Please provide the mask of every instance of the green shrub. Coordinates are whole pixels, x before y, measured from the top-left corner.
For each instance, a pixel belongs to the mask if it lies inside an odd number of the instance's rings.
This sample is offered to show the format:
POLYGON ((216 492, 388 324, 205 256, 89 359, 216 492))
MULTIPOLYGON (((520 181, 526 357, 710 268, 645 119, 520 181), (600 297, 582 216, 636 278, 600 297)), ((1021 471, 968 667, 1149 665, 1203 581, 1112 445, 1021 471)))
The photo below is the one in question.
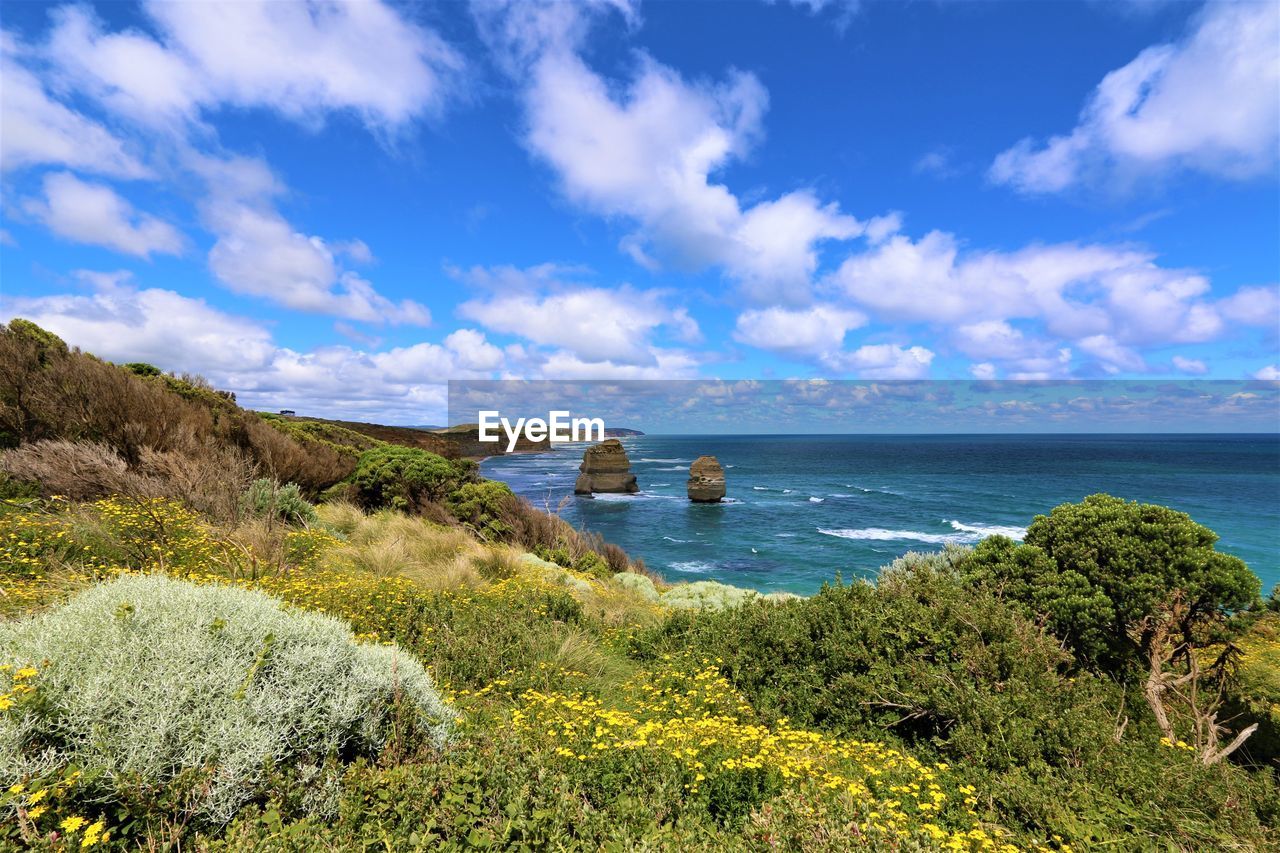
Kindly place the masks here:
POLYGON ((580 573, 587 574, 602 579, 606 579, 611 576, 612 572, 604 557, 593 551, 586 551, 572 565, 573 570, 580 573))
POLYGON ((110 800, 120 787, 161 786, 198 774, 188 793, 190 814, 221 824, 258 791, 270 767, 333 756, 377 755, 391 737, 393 721, 406 708, 413 729, 440 746, 446 740, 448 711, 420 663, 395 647, 356 644, 346 624, 327 616, 284 609, 279 601, 259 592, 225 586, 198 586, 157 575, 128 577, 93 587, 62 606, 22 622, 0 624, 0 661, 17 666, 34 665, 33 692, 0 718, 0 786, 6 787, 62 766, 74 766, 99 782, 98 801, 110 800))
POLYGON ((315 507, 303 498, 299 485, 292 483, 281 485, 269 478, 262 478, 253 482, 241 497, 241 509, 246 513, 259 518, 278 519, 290 524, 311 526, 316 524, 318 520, 315 507))
MULTIPOLYGON (((943 748, 945 754, 1002 769, 1025 762, 1060 763, 1109 735, 1115 710, 1099 709, 1100 696, 1088 679, 1071 682, 1060 673, 1070 660, 1056 641, 990 594, 966 590, 954 574, 921 568, 884 571, 879 584, 828 585, 813 598, 776 603, 756 602, 712 613, 678 614, 641 641, 672 652, 690 644, 692 653, 720 657, 727 677, 767 716, 853 735, 886 728, 909 740, 943 748)), ((661 597, 665 604, 682 587, 676 586, 661 597)))
POLYGON ((483 541, 502 541, 510 531, 510 526, 502 520, 505 508, 513 498, 512 490, 503 482, 485 480, 477 483, 465 483, 448 495, 445 505, 455 517, 473 530, 483 541))
POLYGON ((1018 546, 1005 537, 992 537, 979 544, 964 565, 967 582, 987 586, 1034 617, 1047 616, 1049 626, 1080 658, 1110 671, 1137 662, 1142 640, 1133 638, 1143 622, 1180 595, 1195 622, 1204 622, 1230 611, 1244 608, 1258 601, 1260 581, 1239 558, 1214 550, 1217 535, 1185 514, 1158 505, 1140 504, 1101 494, 1089 496, 1082 503, 1057 506, 1048 516, 1038 515, 1029 527, 1024 544, 1018 546))
POLYGON ((474 467, 460 465, 433 453, 413 448, 391 445, 372 448, 362 453, 351 479, 357 501, 367 508, 391 507, 406 510, 419 510, 428 502, 442 503, 448 495, 474 476, 474 467))
POLYGON ((162 372, 159 368, 151 364, 143 362, 133 362, 123 365, 124 369, 138 376, 147 377, 161 376, 162 372))

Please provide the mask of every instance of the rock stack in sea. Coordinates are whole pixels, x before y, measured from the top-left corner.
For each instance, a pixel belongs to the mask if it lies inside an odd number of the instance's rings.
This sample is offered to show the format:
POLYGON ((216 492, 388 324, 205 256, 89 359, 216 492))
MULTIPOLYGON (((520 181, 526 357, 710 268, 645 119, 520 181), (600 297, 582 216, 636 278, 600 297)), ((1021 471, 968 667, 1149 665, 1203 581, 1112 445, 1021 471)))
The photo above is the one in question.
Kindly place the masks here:
POLYGON ((690 475, 687 485, 687 494, 691 501, 708 503, 720 501, 726 494, 725 476, 723 468, 715 456, 704 455, 696 459, 690 467, 690 475))
POLYGON ((630 472, 630 464, 622 443, 616 439, 609 439, 586 450, 574 490, 576 494, 609 493, 635 493, 639 491, 635 475, 630 472))

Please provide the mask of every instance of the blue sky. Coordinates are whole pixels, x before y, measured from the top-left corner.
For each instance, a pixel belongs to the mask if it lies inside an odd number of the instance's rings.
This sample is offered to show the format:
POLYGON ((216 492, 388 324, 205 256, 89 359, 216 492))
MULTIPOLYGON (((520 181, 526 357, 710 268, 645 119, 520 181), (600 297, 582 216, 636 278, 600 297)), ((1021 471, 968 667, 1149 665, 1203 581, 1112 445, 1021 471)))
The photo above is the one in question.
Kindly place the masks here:
POLYGON ((444 420, 446 380, 470 378, 1169 378, 1280 379, 1280 8, 1273 3, 1093 2, 502 3, 239 3, 7 4, 3 20, 0 150, 0 319, 25 315, 102 357, 201 373, 251 406, 409 424, 444 420))

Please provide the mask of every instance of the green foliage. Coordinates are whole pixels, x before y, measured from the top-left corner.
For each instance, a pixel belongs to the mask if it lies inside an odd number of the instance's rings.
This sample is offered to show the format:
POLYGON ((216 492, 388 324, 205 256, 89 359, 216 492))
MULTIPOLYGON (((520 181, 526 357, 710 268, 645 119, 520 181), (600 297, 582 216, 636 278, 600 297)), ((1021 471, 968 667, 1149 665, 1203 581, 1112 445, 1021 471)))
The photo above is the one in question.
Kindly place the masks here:
POLYGON ((162 371, 155 366, 144 362, 131 362, 123 365, 124 369, 136 375, 144 377, 153 377, 162 375, 162 371))
POLYGON ((1052 637, 986 588, 970 586, 951 564, 956 554, 912 555, 883 572, 878 584, 830 585, 811 598, 775 604, 761 601, 717 612, 675 612, 661 626, 632 636, 630 653, 643 662, 682 652, 709 657, 763 717, 869 739, 897 736, 917 757, 936 756, 975 785, 974 806, 990 819, 1042 839, 1054 833, 1074 845, 1147 843, 1185 849, 1208 849, 1241 843, 1263 847, 1280 802, 1272 780, 1227 766, 1203 767, 1193 754, 1163 745, 1140 700, 1132 701, 1109 679, 1071 671, 1071 658, 1052 637))
POLYGON ((426 451, 400 446, 384 445, 362 452, 351 479, 356 499, 366 508, 390 507, 408 510, 419 510, 428 502, 441 503, 454 491, 474 476, 474 466, 467 467, 426 451))
MULTIPOLYGON (((15 479, 0 470, 0 501, 28 501, 40 497, 40 484, 15 479)), ((1 441, 0 446, 4 446, 1 441)))
POLYGON ((449 713, 420 664, 394 647, 356 644, 345 624, 329 617, 283 609, 278 601, 259 592, 217 585, 199 586, 156 575, 128 577, 93 587, 59 608, 22 622, 0 624, 0 656, 15 667, 35 663, 34 698, 0 718, 0 786, 8 787, 55 767, 74 766, 98 781, 99 799, 114 799, 117 787, 166 785, 188 770, 201 778, 187 793, 190 813, 217 824, 226 821, 259 790, 270 767, 334 755, 376 755, 392 737, 396 703, 402 703, 417 730, 439 745, 446 741, 449 713))
POLYGON ((1084 661, 1112 670, 1134 663, 1139 648, 1132 635, 1145 619, 1179 595, 1196 619, 1203 620, 1249 606, 1258 599, 1260 582, 1240 559, 1213 549, 1218 536, 1183 513, 1159 506, 1126 501, 1107 495, 1092 495, 1079 504, 1064 504, 1034 519, 1021 546, 1003 537, 991 537, 978 545, 964 567, 967 581, 991 588, 1032 615, 1047 617, 1050 628, 1084 661))
POLYGON ((578 559, 573 562, 572 569, 577 572, 602 579, 606 579, 611 576, 612 572, 604 557, 593 551, 585 551, 578 559))
POLYGON ((543 545, 534 546, 533 553, 541 559, 565 568, 572 568, 574 561, 566 544, 560 543, 554 547, 543 545))
MULTIPOLYGON (((1238 652, 1234 670, 1234 678, 1229 682, 1227 712, 1224 716, 1239 718, 1233 721, 1238 729, 1255 722, 1259 727, 1246 745, 1247 755, 1255 762, 1280 768, 1280 614, 1268 609, 1246 615, 1240 635, 1231 640, 1238 652)), ((1208 649, 1208 656, 1216 656, 1218 649, 1208 649)))
POLYGON ((1111 712, 1095 713, 1105 692, 1088 679, 1070 682, 1060 674, 1069 660, 1055 641, 989 594, 969 592, 953 575, 927 569, 886 571, 879 584, 829 585, 811 599, 777 603, 759 602, 717 612, 673 616, 662 628, 636 641, 642 654, 650 642, 663 651, 685 646, 723 660, 723 670, 763 714, 848 734, 886 728, 909 740, 941 748, 946 755, 1001 769, 1025 763, 1062 763, 1099 738, 1110 736, 1111 712))
POLYGON ((501 541, 510 531, 510 527, 503 519, 513 498, 512 490, 503 482, 485 480, 480 482, 465 483, 448 495, 446 505, 453 516, 468 526, 484 541, 501 541))
POLYGON ((67 344, 57 335, 44 329, 36 324, 23 318, 14 318, 7 325, 7 332, 16 340, 33 348, 41 365, 47 364, 52 358, 68 354, 69 350, 67 344))
POLYGON ((357 458, 360 453, 385 444, 380 440, 337 424, 282 416, 270 413, 259 413, 260 417, 274 428, 305 445, 320 445, 348 457, 357 458))
POLYGON ((281 485, 271 478, 260 478, 252 483, 241 498, 242 511, 259 518, 269 518, 281 520, 290 524, 311 526, 318 522, 315 507, 304 499, 297 484, 292 483, 281 485))

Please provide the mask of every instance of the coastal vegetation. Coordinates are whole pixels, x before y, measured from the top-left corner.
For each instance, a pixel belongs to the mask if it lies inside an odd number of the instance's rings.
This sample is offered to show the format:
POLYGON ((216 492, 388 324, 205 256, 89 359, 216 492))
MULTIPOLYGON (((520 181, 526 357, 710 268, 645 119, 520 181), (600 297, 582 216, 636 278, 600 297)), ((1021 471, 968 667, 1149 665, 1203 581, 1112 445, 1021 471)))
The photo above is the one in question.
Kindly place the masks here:
POLYGON ((811 598, 764 596, 720 584, 667 585, 619 549, 529 505, 467 463, 339 427, 321 430, 247 411, 196 378, 98 361, 21 320, 0 331, 0 708, 0 847, 7 849, 388 850, 439 849, 894 850, 1268 850, 1280 845, 1280 605, 1241 561, 1215 550, 1213 533, 1180 512, 1099 495, 1035 518, 1022 544, 1003 538, 896 559, 873 582, 834 580, 811 598))

